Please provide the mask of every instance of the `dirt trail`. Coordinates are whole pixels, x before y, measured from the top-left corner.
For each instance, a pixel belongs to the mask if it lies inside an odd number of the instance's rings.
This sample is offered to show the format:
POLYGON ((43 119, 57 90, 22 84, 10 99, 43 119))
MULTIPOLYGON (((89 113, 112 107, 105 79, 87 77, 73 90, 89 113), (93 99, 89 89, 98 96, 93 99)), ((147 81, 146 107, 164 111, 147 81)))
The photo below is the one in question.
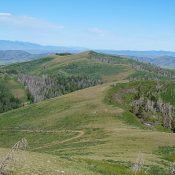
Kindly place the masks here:
POLYGON ((76 139, 80 138, 84 135, 84 131, 80 131, 66 130, 59 130, 61 131, 55 130, 50 130, 46 131, 42 130, 25 130, 9 129, 2 129, 4 130, 0 130, 0 131, 5 132, 9 132, 7 131, 14 132, 20 132, 35 133, 59 133, 64 132, 62 133, 67 132, 77 133, 79 134, 75 136, 61 141, 54 141, 50 143, 45 144, 40 147, 39 147, 32 149, 32 151, 34 150, 38 150, 42 148, 46 148, 50 147, 54 145, 62 144, 76 139))
POLYGON ((62 141, 54 141, 50 143, 43 145, 43 146, 32 149, 32 151, 35 150, 46 148, 50 147, 54 145, 62 144, 76 139, 80 138, 84 135, 84 131, 70 131, 72 132, 79 133, 79 134, 75 136, 62 141))

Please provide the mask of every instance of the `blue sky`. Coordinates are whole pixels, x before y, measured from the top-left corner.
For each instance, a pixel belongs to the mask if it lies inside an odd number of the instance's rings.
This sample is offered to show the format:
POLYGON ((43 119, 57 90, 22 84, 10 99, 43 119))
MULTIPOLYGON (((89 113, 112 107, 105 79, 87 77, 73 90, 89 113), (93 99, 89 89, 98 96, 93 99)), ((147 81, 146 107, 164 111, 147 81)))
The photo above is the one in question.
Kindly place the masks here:
POLYGON ((91 49, 105 49, 128 50, 170 50, 175 51, 175 0, 27 0, 2 0, 0 3, 0 39, 11 40, 29 41, 46 45, 78 46, 79 46, 91 49))

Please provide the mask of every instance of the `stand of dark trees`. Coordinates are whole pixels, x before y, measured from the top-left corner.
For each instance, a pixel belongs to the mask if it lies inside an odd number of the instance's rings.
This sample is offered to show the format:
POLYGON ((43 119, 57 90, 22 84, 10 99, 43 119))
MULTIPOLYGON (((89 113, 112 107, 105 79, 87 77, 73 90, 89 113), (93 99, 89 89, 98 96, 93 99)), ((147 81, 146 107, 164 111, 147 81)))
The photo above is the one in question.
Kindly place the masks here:
POLYGON ((20 100, 14 97, 8 89, 8 88, 3 85, 3 84, 0 84, 0 113, 5 112, 12 109, 15 109, 21 106, 22 104, 20 100))
POLYGON ((64 53, 57 53, 54 55, 63 56, 68 56, 73 54, 66 52, 64 53))

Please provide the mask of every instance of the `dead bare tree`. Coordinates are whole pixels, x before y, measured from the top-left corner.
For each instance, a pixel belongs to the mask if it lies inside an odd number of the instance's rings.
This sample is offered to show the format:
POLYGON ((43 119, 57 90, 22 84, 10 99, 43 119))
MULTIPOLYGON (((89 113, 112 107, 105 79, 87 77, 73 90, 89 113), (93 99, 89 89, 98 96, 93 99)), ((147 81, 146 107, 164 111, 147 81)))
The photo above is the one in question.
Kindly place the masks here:
POLYGON ((175 175, 175 162, 173 162, 170 167, 169 171, 170 175, 175 175))
POLYGON ((20 163, 20 164, 24 162, 23 157, 24 154, 22 153, 27 149, 28 143, 27 141, 24 137, 23 139, 17 142, 6 155, 0 162, 0 175, 5 175, 10 168, 10 165, 11 167, 13 163, 15 164, 20 163))
POLYGON ((138 157, 132 168, 132 171, 136 174, 142 171, 144 163, 144 161, 143 154, 139 153, 138 157))

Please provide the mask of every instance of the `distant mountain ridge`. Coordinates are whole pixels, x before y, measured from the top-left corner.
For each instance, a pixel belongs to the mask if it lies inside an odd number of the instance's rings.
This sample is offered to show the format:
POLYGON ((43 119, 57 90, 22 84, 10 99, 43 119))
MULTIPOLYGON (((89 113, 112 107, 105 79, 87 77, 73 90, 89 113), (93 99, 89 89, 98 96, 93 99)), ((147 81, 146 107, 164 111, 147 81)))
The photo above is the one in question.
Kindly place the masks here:
POLYGON ((142 57, 130 56, 126 56, 129 58, 134 59, 139 61, 153 64, 159 66, 163 68, 175 69, 175 57, 171 56, 159 56, 155 57, 157 56, 153 57, 154 56, 150 57, 142 57))
POLYGON ((167 51, 135 51, 125 50, 121 51, 113 50, 99 50, 100 52, 108 54, 117 55, 126 57, 137 60, 143 62, 154 64, 163 68, 167 68, 174 69, 175 67, 175 52, 167 51))
POLYGON ((140 51, 124 50, 98 50, 98 51, 109 54, 121 55, 126 56, 144 57, 155 57, 166 56, 170 56, 175 57, 175 52, 169 51, 155 51, 157 50, 153 51, 155 50, 149 51, 150 50, 146 51, 140 51))
POLYGON ((159 56, 145 57, 147 56, 143 57, 145 56, 140 57, 136 56, 126 56, 129 58, 134 59, 139 61, 153 64, 163 68, 174 69, 175 69, 175 56, 159 56))
POLYGON ((85 48, 77 47, 72 47, 56 46, 48 46, 32 43, 28 42, 14 41, 4 40, 0 40, 0 50, 22 50, 32 53, 36 54, 40 53, 57 52, 68 52, 75 53, 80 52, 86 50, 85 48))
POLYGON ((72 47, 54 46, 46 46, 38 44, 28 42, 14 41, 4 40, 0 40, 0 65, 9 64, 19 62, 23 62, 32 60, 44 57, 50 54, 61 53, 69 52, 72 53, 77 53, 86 50, 86 49, 79 47, 72 47))
POLYGON ((9 64, 17 62, 21 62, 28 61, 36 59, 41 58, 48 55, 49 54, 32 54, 25 51, 19 50, 0 50, 0 62, 1 66, 3 64, 9 64))
MULTIPOLYGON (((58 53, 63 53, 67 52, 72 53, 77 53, 88 50, 88 49, 81 47, 75 47, 55 46, 46 46, 38 44, 27 42, 16 41, 0 40, 0 64, 7 64, 11 63, 27 61, 30 60, 40 58, 49 54, 58 53)), ((141 51, 121 50, 95 50, 95 51, 107 54, 117 55, 149 63, 165 68, 169 68, 174 69, 175 67, 175 52, 167 51, 141 51)))

